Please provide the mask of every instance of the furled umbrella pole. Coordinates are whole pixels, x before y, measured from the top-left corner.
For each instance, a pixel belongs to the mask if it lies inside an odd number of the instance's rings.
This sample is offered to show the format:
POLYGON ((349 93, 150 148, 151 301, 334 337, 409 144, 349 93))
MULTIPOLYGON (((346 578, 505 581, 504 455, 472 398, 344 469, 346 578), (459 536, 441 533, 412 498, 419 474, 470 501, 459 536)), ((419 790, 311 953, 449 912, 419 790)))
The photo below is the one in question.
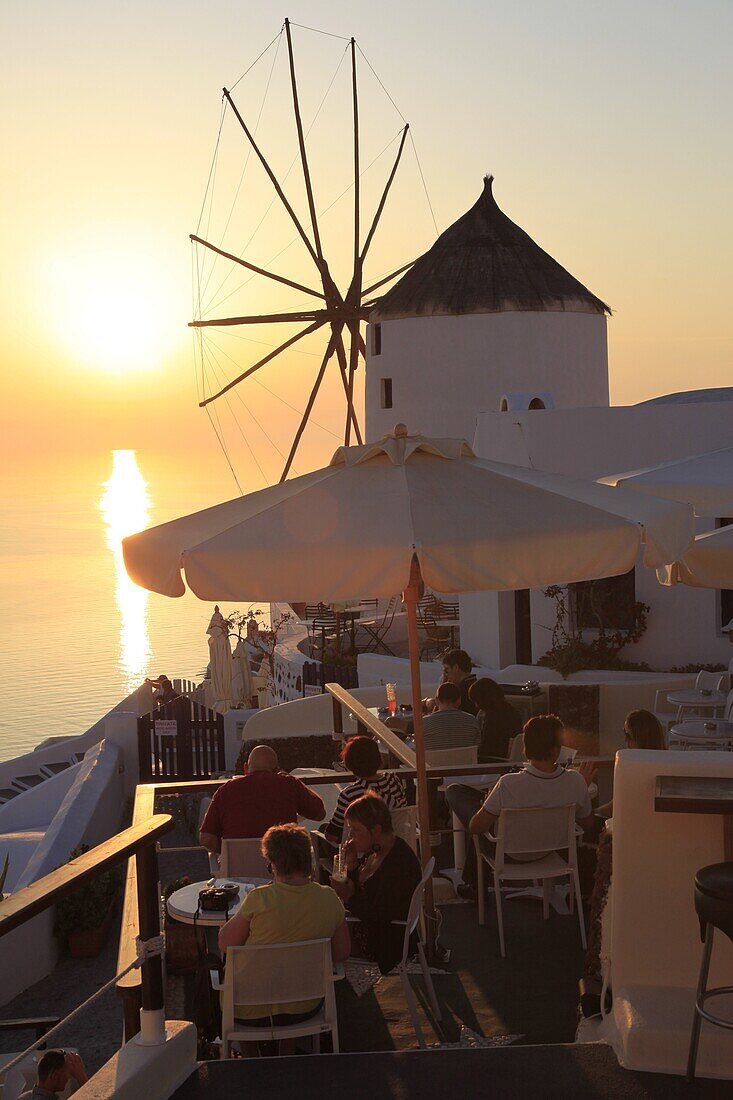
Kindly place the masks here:
MULTIPOLYGON (((427 439, 400 426, 376 443, 337 449, 328 467, 126 538, 123 543, 124 558, 130 578, 144 587, 174 597, 185 593, 182 573, 193 592, 204 600, 338 601, 354 596, 383 597, 403 590, 407 610, 418 781, 418 813, 423 839, 429 836, 426 766, 421 721, 421 692, 416 606, 422 583, 442 593, 516 589, 600 578, 628 572, 644 544, 644 562, 652 568, 680 559, 693 540, 693 515, 689 506, 605 486, 477 458, 465 440, 427 439)), ((423 843, 423 861, 430 859, 429 843, 423 843)))
POLYGON ((232 698, 232 657, 228 626, 217 605, 207 628, 210 657, 209 663, 213 700, 213 709, 223 714, 231 708, 232 698))

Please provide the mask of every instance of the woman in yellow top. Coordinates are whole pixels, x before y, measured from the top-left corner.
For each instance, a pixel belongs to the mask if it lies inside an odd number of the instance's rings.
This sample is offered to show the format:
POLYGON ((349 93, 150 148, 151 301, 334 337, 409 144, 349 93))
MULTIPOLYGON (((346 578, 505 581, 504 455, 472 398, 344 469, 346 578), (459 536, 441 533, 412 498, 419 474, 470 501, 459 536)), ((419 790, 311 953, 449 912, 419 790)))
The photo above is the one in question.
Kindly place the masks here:
MULTIPOLYGON (((344 961, 350 955, 350 938, 343 904, 331 887, 312 882, 312 848, 306 829, 294 824, 284 824, 269 828, 262 839, 261 853, 269 862, 274 881, 251 891, 236 914, 220 930, 218 942, 222 953, 230 946, 272 944, 330 938, 333 961, 344 961)), ((235 1006, 235 1019, 252 1026, 286 1025, 301 1022, 320 1011, 321 1003, 310 1000, 286 1005, 235 1006)))

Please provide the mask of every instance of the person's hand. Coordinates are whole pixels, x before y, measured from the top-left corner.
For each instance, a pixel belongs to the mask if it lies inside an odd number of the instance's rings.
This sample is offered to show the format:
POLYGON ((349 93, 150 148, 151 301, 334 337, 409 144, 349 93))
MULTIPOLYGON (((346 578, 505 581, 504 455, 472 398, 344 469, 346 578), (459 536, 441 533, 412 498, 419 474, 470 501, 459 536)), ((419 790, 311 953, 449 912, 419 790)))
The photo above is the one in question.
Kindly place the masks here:
POLYGON ((422 700, 422 710, 424 714, 432 713, 435 707, 435 698, 431 697, 427 697, 422 700))
POLYGON ((330 882, 331 887, 337 895, 343 902, 347 901, 353 896, 355 889, 353 882, 348 878, 345 883, 337 881, 332 878, 331 877, 330 882))
POLYGON ((578 765, 578 771, 589 787, 595 780, 598 769, 596 763, 592 761, 586 761, 578 765))
POLYGON ((65 1054, 65 1063, 70 1075, 79 1086, 87 1082, 87 1075, 85 1067, 80 1055, 75 1052, 67 1051, 65 1054))

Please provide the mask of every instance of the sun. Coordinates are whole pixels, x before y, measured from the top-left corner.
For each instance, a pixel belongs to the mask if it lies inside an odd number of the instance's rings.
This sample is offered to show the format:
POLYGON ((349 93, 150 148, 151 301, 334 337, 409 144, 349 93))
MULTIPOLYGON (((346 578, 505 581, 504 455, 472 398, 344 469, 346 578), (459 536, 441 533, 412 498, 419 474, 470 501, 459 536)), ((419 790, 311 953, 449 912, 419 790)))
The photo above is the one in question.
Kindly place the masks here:
POLYGON ((52 311, 57 334, 74 360, 89 367, 116 374, 156 369, 185 331, 183 299, 175 278, 166 278, 166 263, 122 246, 101 249, 89 246, 78 252, 57 257, 50 263, 52 311))

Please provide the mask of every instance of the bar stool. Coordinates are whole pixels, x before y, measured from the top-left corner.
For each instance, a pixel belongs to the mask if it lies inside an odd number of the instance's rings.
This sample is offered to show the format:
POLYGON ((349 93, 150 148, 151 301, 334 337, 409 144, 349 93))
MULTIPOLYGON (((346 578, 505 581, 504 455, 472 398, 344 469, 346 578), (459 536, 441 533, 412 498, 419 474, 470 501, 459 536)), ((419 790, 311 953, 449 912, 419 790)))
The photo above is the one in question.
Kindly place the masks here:
POLYGON ((688 1082, 694 1080, 702 1019, 706 1020, 718 1026, 733 1030, 733 1022, 713 1015, 704 1007, 707 1000, 720 995, 733 992, 733 986, 706 989, 712 953, 714 929, 719 929, 733 941, 733 862, 722 862, 701 868, 695 875, 695 907, 700 924, 701 936, 704 945, 698 981, 686 1076, 688 1082))

